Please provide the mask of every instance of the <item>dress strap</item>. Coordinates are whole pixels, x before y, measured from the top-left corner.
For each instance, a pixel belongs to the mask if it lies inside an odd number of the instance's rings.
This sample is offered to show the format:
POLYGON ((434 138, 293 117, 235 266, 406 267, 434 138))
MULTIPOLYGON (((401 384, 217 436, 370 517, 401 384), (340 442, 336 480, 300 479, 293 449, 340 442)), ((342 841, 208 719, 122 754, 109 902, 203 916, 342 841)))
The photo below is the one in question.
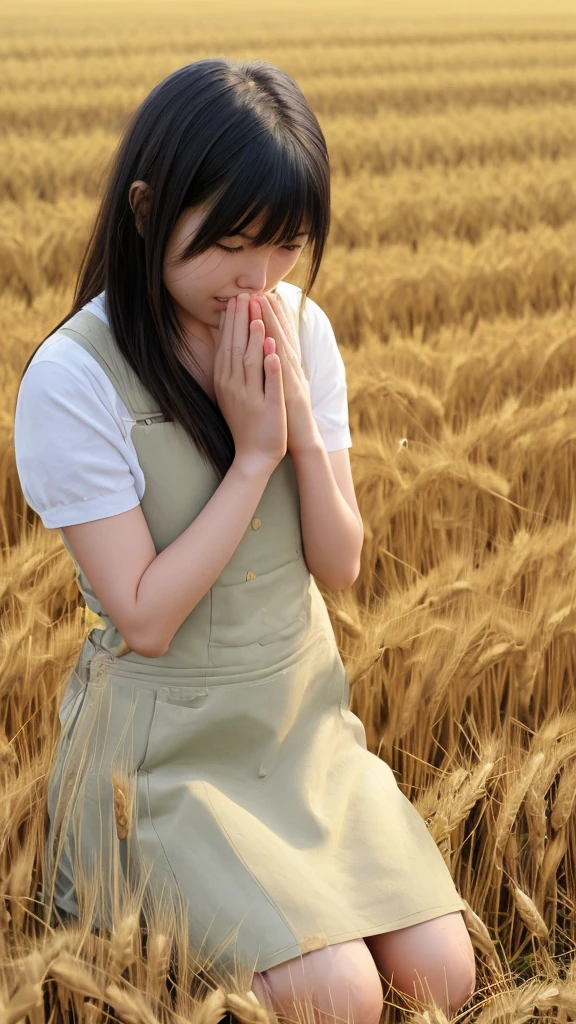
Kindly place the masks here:
POLYGON ((75 341, 93 356, 111 381, 135 421, 157 418, 162 415, 157 402, 141 382, 132 368, 120 352, 111 331, 99 317, 87 310, 80 310, 67 321, 58 331, 75 341))

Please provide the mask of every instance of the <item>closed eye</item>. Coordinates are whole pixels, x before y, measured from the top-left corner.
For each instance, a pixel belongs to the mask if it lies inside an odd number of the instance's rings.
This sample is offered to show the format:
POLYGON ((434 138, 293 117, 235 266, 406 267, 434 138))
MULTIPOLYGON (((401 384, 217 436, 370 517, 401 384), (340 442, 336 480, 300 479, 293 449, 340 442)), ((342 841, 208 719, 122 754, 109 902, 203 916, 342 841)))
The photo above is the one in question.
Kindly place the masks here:
MULTIPOLYGON (((234 253, 242 251, 244 247, 240 246, 235 248, 225 246, 221 244, 215 243, 216 247, 221 249, 229 253, 234 253)), ((293 244, 295 245, 288 245, 281 247, 288 251, 294 251, 302 248, 302 245, 293 244)))

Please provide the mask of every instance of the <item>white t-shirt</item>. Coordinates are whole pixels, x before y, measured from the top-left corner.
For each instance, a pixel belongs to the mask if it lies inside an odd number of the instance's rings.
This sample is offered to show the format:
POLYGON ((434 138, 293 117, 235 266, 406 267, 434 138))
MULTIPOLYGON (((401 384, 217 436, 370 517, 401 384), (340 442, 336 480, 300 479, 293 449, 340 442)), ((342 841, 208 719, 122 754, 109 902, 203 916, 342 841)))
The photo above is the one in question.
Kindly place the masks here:
MULTIPOLYGON (((16 464, 22 490, 28 504, 40 517, 45 528, 54 529, 117 515, 136 507, 144 494, 145 482, 131 438, 131 430, 134 420, 100 364, 79 343, 56 331, 36 352, 20 384, 15 411, 14 436, 16 464)), ((314 301, 308 297, 299 332, 302 359, 308 373, 313 413, 327 451, 349 448, 352 444, 349 427, 345 367, 328 316, 314 301)), ((302 289, 287 282, 280 282, 277 288, 290 307, 297 311, 302 289)), ((105 306, 105 291, 84 306, 108 325, 105 306)))

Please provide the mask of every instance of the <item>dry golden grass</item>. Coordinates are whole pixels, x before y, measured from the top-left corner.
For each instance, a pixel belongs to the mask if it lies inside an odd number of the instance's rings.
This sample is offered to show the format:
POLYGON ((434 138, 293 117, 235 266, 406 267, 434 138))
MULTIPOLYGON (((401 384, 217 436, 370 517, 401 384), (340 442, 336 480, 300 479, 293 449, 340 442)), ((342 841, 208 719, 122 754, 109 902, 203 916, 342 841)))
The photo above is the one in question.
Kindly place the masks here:
MULTIPOLYGON (((325 595, 351 685, 352 707, 365 724, 369 748, 387 760, 429 826, 467 904, 466 921, 478 954, 479 986, 474 1003, 458 1015, 466 1023, 576 1020, 576 691, 576 328, 573 315, 576 286, 576 20, 546 18, 535 3, 523 6, 526 17, 472 19, 431 17, 423 6, 408 24, 390 18, 386 5, 294 7, 289 19, 270 9, 207 5, 123 3, 73 6, 9 3, 0 17, 0 282, 4 335, 0 382, 5 397, 0 418, 1 555, 0 714, 0 1024, 19 1021, 148 1024, 215 1024, 226 1014, 253 1024, 268 1020, 240 979, 217 979, 187 948, 185 925, 176 907, 160 904, 147 937, 140 932, 137 904, 119 907, 111 934, 94 934, 83 924, 47 931, 38 905, 47 776, 59 731, 57 704, 92 618, 79 601, 72 565, 57 533, 45 531, 22 497, 14 464, 12 422, 18 378, 30 352, 67 308, 106 167, 127 116, 154 84, 175 68, 205 55, 263 56, 294 74, 320 118, 329 146, 333 171, 333 225, 325 260, 313 294, 332 319, 347 364, 354 477, 366 534, 360 577, 348 591, 325 595)), ((130 834, 131 795, 124 777, 113 778, 117 837, 130 834)), ((444 1023, 441 1011, 413 1006, 413 1019, 420 1024, 444 1023)), ((406 1011, 388 1006, 385 1020, 400 1020, 406 1011)))

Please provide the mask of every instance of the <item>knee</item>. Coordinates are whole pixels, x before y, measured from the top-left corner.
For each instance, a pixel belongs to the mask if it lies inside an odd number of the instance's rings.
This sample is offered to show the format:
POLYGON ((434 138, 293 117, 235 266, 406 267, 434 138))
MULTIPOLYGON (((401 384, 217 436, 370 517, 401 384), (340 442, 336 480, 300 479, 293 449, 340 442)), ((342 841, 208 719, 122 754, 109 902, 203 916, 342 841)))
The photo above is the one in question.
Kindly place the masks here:
POLYGON ((473 965, 455 965, 448 960, 435 956, 425 960, 421 960, 418 965, 398 964, 391 972, 391 982, 395 989, 426 1004, 435 1003, 447 1014, 457 1012, 471 997, 476 985, 475 969, 473 965))
POLYGON ((476 985, 476 973, 474 961, 471 963, 467 963, 466 967, 450 977, 447 992, 449 1006, 453 1012, 457 1011, 470 1000, 474 992, 476 985))
POLYGON ((352 1024, 379 1024, 384 1003, 382 987, 376 965, 363 940, 352 940, 306 954, 302 957, 284 963, 254 976, 253 990, 264 1007, 287 1016, 293 1015, 295 1010, 302 1008, 313 1009, 314 1024, 331 1024, 338 1021, 348 1021, 352 1024))
POLYGON ((394 932, 372 937, 366 940, 382 975, 398 990, 425 1003, 435 1002, 446 1012, 454 1012, 462 1007, 472 996, 476 983, 476 977, 474 952, 462 915, 457 913, 394 932))

